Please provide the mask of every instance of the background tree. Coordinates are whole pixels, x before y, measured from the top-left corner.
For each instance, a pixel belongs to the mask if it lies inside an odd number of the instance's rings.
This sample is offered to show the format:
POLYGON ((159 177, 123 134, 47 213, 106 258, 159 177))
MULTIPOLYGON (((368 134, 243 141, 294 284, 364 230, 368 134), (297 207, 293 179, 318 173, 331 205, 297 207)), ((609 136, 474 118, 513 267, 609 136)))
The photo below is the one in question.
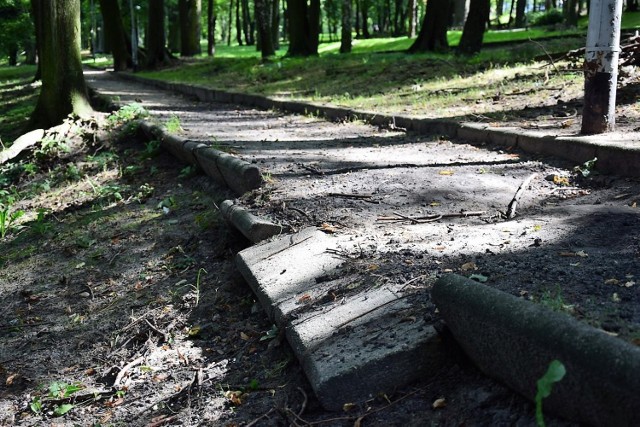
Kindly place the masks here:
POLYGON ((35 58, 35 42, 33 26, 28 0, 0 0, 0 40, 0 55, 7 57, 10 65, 14 66, 18 64, 18 60, 19 52, 23 49, 27 50, 27 57, 31 56, 35 58))
POLYGON ((306 0, 287 0, 288 25, 289 33, 289 48, 287 54, 289 56, 306 56, 317 55, 318 51, 320 18, 320 0, 310 0, 309 4, 306 0))
POLYGON ((460 42, 458 48, 459 52, 466 54, 471 54, 479 52, 481 50, 483 38, 487 23, 489 19, 490 11, 490 0, 472 0, 470 6, 469 12, 466 20, 460 42))
POLYGON ((453 4, 451 0, 429 0, 421 29, 415 41, 411 46, 408 51, 412 53, 428 51, 439 51, 448 49, 447 31, 451 16, 453 4))
POLYGON ((258 38, 262 59, 265 60, 275 55, 275 51, 273 43, 273 35, 271 26, 273 21, 271 16, 272 10, 271 0, 255 0, 255 15, 258 32, 258 38))
POLYGON ((341 10, 342 14, 341 27, 342 25, 341 34, 341 38, 340 53, 350 53, 352 48, 352 0, 342 0, 342 5, 341 10))
POLYGON ((146 38, 146 61, 145 66, 150 69, 154 69, 170 63, 171 57, 166 47, 165 14, 164 0, 149 0, 148 19, 148 26, 146 38))
POLYGON ((200 43, 200 34, 201 0, 179 0, 180 33, 181 43, 181 47, 180 52, 182 56, 193 56, 198 54, 201 52, 200 43))
POLYGON ((80 0, 33 0, 33 7, 41 22, 42 36, 39 41, 38 50, 41 63, 42 86, 36 106, 32 114, 28 127, 32 129, 40 127, 48 128, 60 123, 70 114, 75 114, 79 116, 89 116, 92 112, 82 68, 80 49, 80 0))
POLYGON ((516 11, 515 20, 515 27, 520 28, 525 26, 525 19, 526 21, 525 11, 527 3, 527 0, 512 0, 512 2, 515 1, 515 7, 516 11))
POLYGON ((114 65, 114 71, 122 71, 132 66, 130 47, 124 27, 120 8, 118 0, 100 0, 100 7, 103 18, 105 35, 112 53, 114 65))
POLYGON ((214 0, 208 0, 207 5, 207 52, 208 56, 213 56, 215 52, 215 39, 216 19, 215 4, 214 0))
POLYGON ((409 21, 408 24, 408 30, 407 35, 409 38, 413 38, 416 36, 417 24, 417 11, 416 0, 408 0, 407 12, 409 21))

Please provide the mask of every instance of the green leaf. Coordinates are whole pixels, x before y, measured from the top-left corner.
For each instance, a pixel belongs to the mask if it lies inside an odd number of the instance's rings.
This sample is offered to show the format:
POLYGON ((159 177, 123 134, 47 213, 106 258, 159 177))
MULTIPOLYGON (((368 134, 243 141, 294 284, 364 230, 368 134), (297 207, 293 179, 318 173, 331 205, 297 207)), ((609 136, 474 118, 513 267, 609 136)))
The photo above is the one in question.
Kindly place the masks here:
POLYGON ((61 416, 65 414, 75 407, 71 404, 63 404, 61 405, 56 407, 53 412, 55 417, 56 416, 61 416))
POLYGON ((539 427, 544 427, 545 425, 542 409, 542 400, 550 395, 554 384, 562 380, 566 373, 566 369, 562 362, 558 360, 553 360, 549 365, 547 371, 537 382, 537 392, 535 400, 536 402, 536 422, 539 427))
POLYGON ((481 274, 473 274, 469 276, 469 279, 474 280, 481 283, 484 283, 488 281, 488 277, 481 274))
POLYGON ((41 412, 42 410, 42 403, 39 397, 34 397, 32 401, 29 406, 32 411, 37 414, 41 412))

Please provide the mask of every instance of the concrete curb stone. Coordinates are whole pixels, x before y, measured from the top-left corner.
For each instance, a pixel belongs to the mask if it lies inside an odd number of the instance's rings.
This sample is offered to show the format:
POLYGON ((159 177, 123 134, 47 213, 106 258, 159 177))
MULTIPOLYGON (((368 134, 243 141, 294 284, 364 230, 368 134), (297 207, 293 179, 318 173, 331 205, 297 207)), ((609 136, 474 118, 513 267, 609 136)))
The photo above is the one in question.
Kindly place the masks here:
MULTIPOLYGON (((197 86, 170 83, 146 78, 126 73, 114 73, 119 77, 197 97, 201 100, 214 100, 222 102, 229 102, 268 109, 273 108, 301 114, 313 114, 322 115, 333 120, 355 119, 367 121, 376 126, 395 126, 417 132, 442 135, 482 143, 486 142, 520 148, 524 151, 538 154, 551 155, 580 164, 597 156, 596 169, 601 172, 627 176, 640 176, 640 144, 637 149, 626 144, 615 145, 597 142, 594 155, 590 143, 586 143, 584 136, 555 136, 514 128, 495 128, 486 124, 474 123, 460 123, 450 120, 415 118, 398 115, 379 114, 374 112, 358 111, 341 107, 319 105, 298 101, 287 101, 275 100, 265 96, 231 92, 197 86)), ((606 141, 607 136, 603 134, 598 141, 606 141)))
POLYGON ((225 200, 220 205, 219 209, 224 219, 238 230, 249 240, 253 243, 257 243, 264 240, 280 234, 284 231, 282 226, 253 215, 246 210, 236 205, 230 200, 225 200))
POLYGON ((497 379, 531 400, 535 398, 537 381, 545 372, 550 362, 556 358, 565 365, 567 374, 560 382, 556 383, 550 396, 543 401, 543 408, 567 418, 584 422, 591 425, 614 426, 640 426, 640 348, 634 346, 578 321, 568 315, 550 310, 545 307, 513 296, 454 274, 450 274, 438 280, 432 290, 432 297, 454 337, 477 366, 488 375, 497 379))
POLYGON ((339 411, 345 403, 359 401, 394 388, 403 386, 421 378, 435 375, 447 361, 446 352, 435 329, 429 325, 415 308, 386 288, 378 288, 354 293, 339 299, 325 298, 332 289, 343 289, 340 269, 344 260, 327 250, 339 245, 342 239, 330 237, 311 227, 294 234, 280 237, 251 247, 240 252, 236 259, 238 268, 255 293, 271 319, 286 331, 286 337, 303 368, 317 397, 326 409, 339 411), (412 312, 411 321, 406 320, 412 312))
POLYGON ((188 140, 165 132, 158 126, 142 120, 140 127, 147 138, 160 140, 162 147, 179 159, 188 164, 200 167, 207 175, 219 183, 231 189, 236 193, 240 195, 262 186, 262 177, 258 167, 222 151, 216 150, 201 142, 188 140))

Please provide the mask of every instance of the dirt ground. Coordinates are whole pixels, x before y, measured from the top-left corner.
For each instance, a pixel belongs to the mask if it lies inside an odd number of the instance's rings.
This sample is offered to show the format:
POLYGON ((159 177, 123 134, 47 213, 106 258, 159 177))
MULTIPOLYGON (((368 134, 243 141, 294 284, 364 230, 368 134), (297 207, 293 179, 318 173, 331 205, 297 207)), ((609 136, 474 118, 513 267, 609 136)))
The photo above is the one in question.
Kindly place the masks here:
MULTIPOLYGON (((37 166, 35 174, 23 169, 6 172, 22 197, 13 207, 27 212, 20 225, 0 241, 0 332, 0 425, 262 425, 393 426, 454 425, 535 425, 533 404, 478 372, 461 353, 453 353, 451 365, 434 377, 354 403, 338 414, 321 409, 296 359, 233 266, 234 255, 249 244, 218 217, 216 203, 234 196, 139 138, 127 127, 115 138, 89 124, 83 125, 82 138, 66 137, 70 149, 25 160, 37 166)), ((564 163, 519 152, 370 127, 362 123, 327 123, 320 119, 197 102, 112 80, 102 83, 105 94, 139 100, 161 124, 176 116, 186 137, 205 140, 262 167, 267 185, 239 199, 250 210, 284 224, 291 232, 312 224, 331 234, 350 235, 357 243, 346 254, 350 271, 364 283, 402 286, 424 299, 424 317, 442 328, 427 291, 439 275, 453 271, 569 314, 636 345, 640 344, 640 297, 638 290, 640 243, 640 180, 590 174, 564 163), (501 218, 520 184, 535 173, 511 221, 501 218), (468 217, 459 212, 479 212, 468 217)), ((548 425, 573 425, 548 415, 548 425)))

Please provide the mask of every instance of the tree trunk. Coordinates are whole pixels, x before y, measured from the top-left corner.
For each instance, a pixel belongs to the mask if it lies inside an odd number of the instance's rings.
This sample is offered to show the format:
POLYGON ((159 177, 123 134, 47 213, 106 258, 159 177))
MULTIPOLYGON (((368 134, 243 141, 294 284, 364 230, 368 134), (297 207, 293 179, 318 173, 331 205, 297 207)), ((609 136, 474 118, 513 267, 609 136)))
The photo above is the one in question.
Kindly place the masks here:
POLYGON ((242 34, 242 22, 240 12, 240 6, 241 0, 236 0, 236 8, 235 12, 236 18, 236 39, 239 45, 241 46, 243 45, 242 34))
POLYGON ((227 41, 227 45, 231 47, 231 39, 233 16, 233 0, 230 0, 229 3, 228 22, 227 41))
POLYGON ((417 9, 416 0, 408 0, 408 13, 409 19, 407 36, 410 38, 414 38, 416 36, 417 16, 417 9))
POLYGON ((126 34, 122 20, 122 16, 119 5, 118 0, 100 0, 100 7, 103 18, 105 35, 108 41, 113 57, 114 67, 114 71, 123 71, 132 66, 131 54, 130 53, 131 48, 127 46, 128 43, 126 34))
POLYGON ((273 44, 273 37, 271 25, 272 21, 271 13, 272 7, 270 0, 255 0, 255 15, 258 32, 258 37, 262 59, 265 60, 275 55, 275 50, 273 44))
POLYGON ((483 38, 490 12, 490 0, 473 0, 471 3, 469 12, 464 27, 458 49, 462 54, 473 54, 478 52, 481 50, 483 38))
POLYGON ((42 40, 43 34, 42 3, 38 1, 32 0, 31 5, 31 12, 34 23, 35 41, 35 48, 38 57, 37 66, 36 72, 34 76, 34 82, 41 80, 41 65, 42 61, 40 59, 41 55, 40 48, 41 50, 42 40))
POLYGON ((352 48, 352 0, 342 0, 341 10, 342 14, 342 19, 341 23, 342 27, 341 34, 341 38, 340 53, 350 53, 352 48))
POLYGON ((520 28, 525 26, 525 10, 527 2, 527 0, 517 0, 516 3, 516 7, 515 26, 516 28, 520 28))
POLYGON ((362 0, 361 10, 362 18, 362 36, 365 40, 366 39, 370 38, 370 35, 368 22, 369 0, 362 0))
POLYGON ((356 5, 355 18, 354 28, 356 33, 356 37, 357 39, 361 38, 361 24, 360 1, 362 0, 354 0, 356 5))
POLYGON ((214 0, 208 0, 207 5, 207 52, 208 56, 214 56, 215 52, 215 27, 216 23, 215 4, 214 0))
POLYGON ((37 104, 28 124, 30 129, 51 127, 60 123, 71 113, 83 117, 89 116, 93 111, 89 103, 87 89, 83 73, 80 50, 80 0, 33 0, 33 7, 38 9, 38 13, 41 19, 41 37, 38 49, 40 53, 40 59, 42 75, 42 85, 37 104))
POLYGON ((498 18, 499 19, 504 12, 504 0, 496 0, 496 18, 498 18))
POLYGON ((320 0, 311 0, 309 6, 306 0, 287 0, 288 23, 289 35, 289 49, 287 53, 288 56, 306 56, 317 55, 319 40, 320 0))
POLYGON ((150 69, 155 69, 167 64, 170 62, 171 58, 166 47, 166 36, 164 24, 165 20, 165 13, 164 0, 149 0, 148 16, 147 45, 146 67, 150 69))
POLYGON ((254 45, 255 41, 253 36, 253 32, 251 29, 251 19, 248 0, 240 0, 242 17, 242 27, 246 45, 254 45))
POLYGON ((280 47, 280 32, 279 28, 280 20, 280 0, 272 0, 271 5, 272 3, 272 12, 271 16, 272 22, 271 27, 273 48, 276 52, 280 47))
MULTIPOLYGON (((454 0, 453 3, 453 14, 452 25, 456 27, 462 27, 464 24, 469 11, 470 4, 470 0, 454 0)), ((472 2, 476 0, 471 0, 472 2)))
POLYGON ((431 0, 427 3, 427 7, 422 27, 418 36, 407 52, 412 53, 430 51, 440 51, 448 49, 447 30, 447 23, 450 22, 450 18, 452 11, 452 4, 451 0, 431 0))
POLYGON ((196 55, 200 53, 200 32, 201 0, 179 0, 179 12, 181 43, 180 55, 186 57, 196 55))
POLYGON ((576 27, 578 23, 577 0, 569 0, 565 1, 566 7, 566 12, 565 19, 567 25, 572 27, 576 27))

